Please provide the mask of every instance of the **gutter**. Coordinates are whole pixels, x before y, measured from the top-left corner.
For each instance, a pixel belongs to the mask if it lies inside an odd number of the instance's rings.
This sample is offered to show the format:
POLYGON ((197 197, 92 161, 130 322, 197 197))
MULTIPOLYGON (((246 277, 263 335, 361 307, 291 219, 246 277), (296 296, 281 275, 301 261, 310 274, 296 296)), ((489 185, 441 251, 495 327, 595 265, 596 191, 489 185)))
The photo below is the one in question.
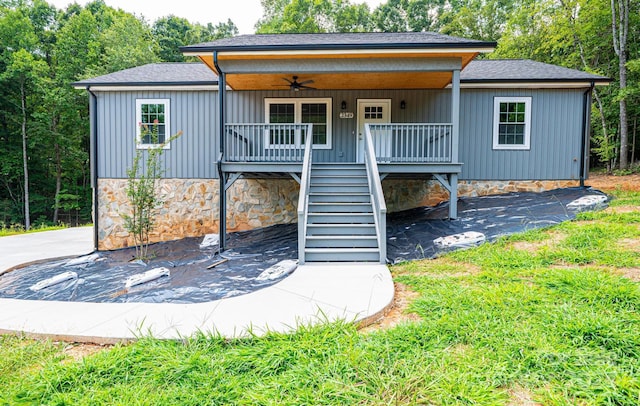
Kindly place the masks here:
POLYGON ((484 79, 461 79, 461 83, 472 84, 488 84, 497 83, 495 84, 504 83, 584 83, 588 83, 593 86, 597 83, 604 85, 608 85, 612 80, 608 78, 605 77, 601 78, 534 78, 524 79, 512 78, 494 79, 490 78, 484 79))
POLYGON ((590 129, 590 96, 596 84, 592 81, 589 88, 583 93, 583 110, 582 133, 581 148, 580 171, 579 177, 580 181, 580 187, 584 187, 585 183, 586 175, 587 147, 590 129))
POLYGON ((219 155, 217 164, 219 177, 219 252, 224 252, 226 243, 226 190, 225 186, 226 181, 222 166, 225 151, 224 144, 225 118, 226 80, 226 75, 221 69, 218 63, 218 51, 213 51, 213 57, 214 67, 217 69, 218 76, 219 126, 219 155))
POLYGON ((90 86, 85 86, 90 96, 90 122, 91 127, 90 132, 90 158, 91 178, 91 182, 93 190, 93 196, 94 244, 94 250, 98 250, 99 233, 98 230, 98 176, 97 172, 98 168, 97 137, 98 128, 97 119, 97 98, 96 94, 92 92, 90 86))
POLYGON ((78 82, 71 84, 77 89, 82 89, 88 86, 120 87, 139 87, 144 86, 155 87, 168 86, 172 87, 177 86, 217 86, 219 81, 168 81, 164 82, 144 81, 118 82, 103 82, 93 81, 89 84, 84 85, 83 82, 78 82))

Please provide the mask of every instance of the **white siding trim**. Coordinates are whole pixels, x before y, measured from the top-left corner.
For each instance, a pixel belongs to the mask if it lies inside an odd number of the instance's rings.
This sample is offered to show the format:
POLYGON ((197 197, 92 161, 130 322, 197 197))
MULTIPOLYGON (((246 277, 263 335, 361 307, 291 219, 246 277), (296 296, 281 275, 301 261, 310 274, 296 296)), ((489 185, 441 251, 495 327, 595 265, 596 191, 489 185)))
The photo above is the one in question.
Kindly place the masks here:
MULTIPOLYGON (((170 105, 170 99, 166 98, 160 99, 149 99, 137 98, 136 103, 135 127, 136 135, 136 149, 150 149, 160 144, 142 144, 140 123, 140 119, 142 112, 142 105, 147 104, 164 104, 165 123, 164 121, 165 129, 165 140, 168 140, 171 135, 171 122, 170 118, 171 114, 170 105)), ((163 149, 167 150, 170 149, 170 142, 166 142, 163 149)))
POLYGON ((532 97, 494 97, 493 137, 493 150, 530 150, 531 114, 531 105, 532 97), (505 102, 520 103, 525 103, 525 121, 524 140, 524 144, 519 145, 507 144, 499 144, 500 104, 505 102))

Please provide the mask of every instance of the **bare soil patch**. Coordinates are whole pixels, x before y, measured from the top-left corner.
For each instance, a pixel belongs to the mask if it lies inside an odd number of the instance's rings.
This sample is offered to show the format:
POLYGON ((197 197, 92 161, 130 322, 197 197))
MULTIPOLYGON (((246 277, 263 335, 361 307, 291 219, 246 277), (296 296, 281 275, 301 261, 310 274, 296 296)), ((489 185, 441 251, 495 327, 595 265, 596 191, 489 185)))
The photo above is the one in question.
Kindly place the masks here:
POLYGON ((361 329, 361 331, 365 333, 378 330, 384 330, 389 329, 403 322, 415 322, 420 320, 420 317, 414 313, 407 313, 407 310, 411 302, 419 296, 419 293, 411 290, 405 285, 401 283, 394 282, 395 292, 394 303, 386 315, 380 320, 368 326, 361 329))
POLYGON ((634 174, 622 176, 618 176, 602 174, 590 174, 588 179, 585 182, 586 185, 602 191, 624 190, 627 191, 640 191, 640 174, 634 174))
POLYGON ((625 206, 621 206, 609 207, 603 211, 607 213, 618 214, 630 213, 633 212, 640 211, 640 207, 631 205, 623 205, 625 206))
POLYGON ((541 404, 537 402, 533 401, 531 392, 525 388, 517 386, 508 391, 510 396, 510 400, 507 406, 541 406, 541 404))
POLYGON ((634 282, 640 282, 640 268, 620 268, 622 269, 618 269, 618 271, 622 277, 624 277, 634 282))
POLYGON ((518 241, 511 244, 514 249, 535 253, 536 252, 543 248, 548 248, 552 246, 556 245, 560 243, 566 238, 566 234, 555 231, 550 231, 546 233, 550 238, 540 241, 518 241))
POLYGON ((80 361, 86 357, 97 353, 107 349, 111 348, 111 346, 107 346, 92 344, 74 343, 76 344, 70 344, 65 347, 62 352, 72 360, 75 361, 80 361))
POLYGON ((638 252, 640 252, 640 239, 636 239, 626 238, 618 241, 618 245, 624 249, 633 251, 638 252))

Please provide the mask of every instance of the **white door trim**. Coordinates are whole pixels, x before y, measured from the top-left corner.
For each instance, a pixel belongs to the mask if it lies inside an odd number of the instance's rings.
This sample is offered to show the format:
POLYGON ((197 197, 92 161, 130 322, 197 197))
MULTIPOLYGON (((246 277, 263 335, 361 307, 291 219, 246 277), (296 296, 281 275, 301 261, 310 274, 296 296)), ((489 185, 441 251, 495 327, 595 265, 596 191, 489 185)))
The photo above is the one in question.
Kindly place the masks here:
POLYGON ((366 122, 364 118, 364 105, 381 105, 384 107, 383 112, 383 119, 374 121, 380 123, 391 123, 391 99, 357 99, 357 126, 355 143, 356 141, 356 162, 360 163, 364 162, 364 135, 362 132, 366 122))

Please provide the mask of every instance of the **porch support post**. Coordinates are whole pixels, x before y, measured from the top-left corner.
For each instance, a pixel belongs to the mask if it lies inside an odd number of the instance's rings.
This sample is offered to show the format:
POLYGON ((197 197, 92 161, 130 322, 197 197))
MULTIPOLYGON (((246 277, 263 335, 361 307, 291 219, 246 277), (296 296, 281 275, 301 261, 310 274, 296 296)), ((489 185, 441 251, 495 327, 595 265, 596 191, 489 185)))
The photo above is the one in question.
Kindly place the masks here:
POLYGON ((457 197, 458 181, 458 173, 453 173, 448 175, 450 188, 449 193, 450 191, 449 215, 449 219, 457 219, 457 203, 458 195, 457 197))
POLYGON ((452 130, 452 138, 451 161, 453 163, 458 163, 459 155, 458 157, 459 136, 460 102, 460 70, 453 70, 452 81, 451 116, 452 130))
MULTIPOLYGON (((452 130, 451 161, 453 163, 459 163, 459 133, 460 111, 460 69, 454 69, 452 73, 452 100, 451 108, 452 130)), ((458 174, 449 174, 450 194, 449 219, 457 219, 457 190, 458 174)))
POLYGON ((218 64, 218 52, 214 51, 213 55, 214 65, 218 73, 218 94, 219 116, 219 156, 218 161, 219 183, 219 252, 225 251, 226 241, 226 182, 227 178, 222 168, 222 162, 224 159, 225 146, 224 139, 226 119, 225 111, 226 89, 226 75, 221 69, 218 64))

